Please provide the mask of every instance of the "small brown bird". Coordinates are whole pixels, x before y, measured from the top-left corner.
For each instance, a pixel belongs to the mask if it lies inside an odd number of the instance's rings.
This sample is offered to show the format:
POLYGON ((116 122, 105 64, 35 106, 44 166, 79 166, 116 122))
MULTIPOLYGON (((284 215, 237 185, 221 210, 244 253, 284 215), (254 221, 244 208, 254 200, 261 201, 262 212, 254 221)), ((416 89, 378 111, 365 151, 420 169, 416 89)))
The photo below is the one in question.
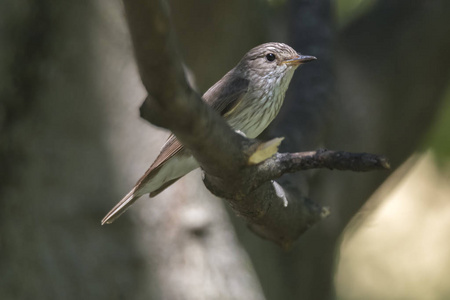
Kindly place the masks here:
MULTIPOLYGON (((288 45, 281 43, 265 43, 254 48, 244 55, 240 62, 202 96, 203 100, 221 115, 233 129, 242 133, 249 138, 255 138, 269 125, 279 112, 285 96, 286 91, 296 68, 303 63, 316 60, 313 56, 301 55, 288 45)), ((200 166, 194 158, 172 134, 162 148, 159 155, 147 171, 139 180, 135 186, 102 220, 102 224, 111 223, 139 198, 145 194, 149 193, 150 197, 154 197, 187 173, 200 166)))

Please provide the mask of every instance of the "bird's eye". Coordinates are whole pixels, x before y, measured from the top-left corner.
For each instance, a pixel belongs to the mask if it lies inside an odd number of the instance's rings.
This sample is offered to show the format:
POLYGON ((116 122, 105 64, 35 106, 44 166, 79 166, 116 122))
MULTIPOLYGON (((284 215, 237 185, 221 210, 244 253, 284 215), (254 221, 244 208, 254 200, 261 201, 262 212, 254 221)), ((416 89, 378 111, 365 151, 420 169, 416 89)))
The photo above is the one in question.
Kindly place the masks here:
POLYGON ((274 61, 276 58, 276 56, 272 53, 270 53, 266 55, 266 59, 270 62, 274 61))

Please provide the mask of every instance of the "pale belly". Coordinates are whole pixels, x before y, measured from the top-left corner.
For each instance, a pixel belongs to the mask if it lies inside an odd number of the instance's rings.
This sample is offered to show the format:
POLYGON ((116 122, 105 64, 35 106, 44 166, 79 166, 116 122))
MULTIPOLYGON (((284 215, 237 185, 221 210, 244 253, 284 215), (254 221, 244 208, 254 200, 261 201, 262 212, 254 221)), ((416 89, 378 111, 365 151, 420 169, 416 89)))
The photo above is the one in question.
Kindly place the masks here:
POLYGON ((249 138, 255 138, 261 134, 267 127, 271 123, 278 113, 281 107, 283 100, 281 98, 274 102, 270 101, 261 101, 261 102, 256 109, 253 107, 246 107, 236 112, 236 114, 233 118, 229 118, 227 121, 232 128, 240 131, 245 134, 249 138))

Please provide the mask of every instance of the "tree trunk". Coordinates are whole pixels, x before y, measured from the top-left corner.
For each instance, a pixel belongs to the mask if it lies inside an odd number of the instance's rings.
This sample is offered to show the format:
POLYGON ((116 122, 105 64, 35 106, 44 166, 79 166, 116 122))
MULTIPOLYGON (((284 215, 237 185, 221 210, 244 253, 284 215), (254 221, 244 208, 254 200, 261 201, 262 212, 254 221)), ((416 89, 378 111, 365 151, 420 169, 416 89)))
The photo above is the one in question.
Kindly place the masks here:
POLYGON ((91 34, 98 22, 99 16, 91 2, 85 1, 68 2, 64 4, 48 1, 22 1, 19 5, 3 4, 1 9, 2 29, 1 75, 2 80, 1 99, 2 104, 1 149, 1 241, 0 295, 2 299, 116 299, 135 296, 139 286, 142 257, 138 255, 131 226, 122 226, 113 231, 99 227, 99 221, 111 199, 117 198, 121 191, 114 183, 123 180, 123 175, 118 175, 108 139, 109 129, 112 125, 107 117, 108 106, 117 102, 118 98, 105 99, 105 83, 99 80, 99 51, 93 47, 99 35, 91 34))

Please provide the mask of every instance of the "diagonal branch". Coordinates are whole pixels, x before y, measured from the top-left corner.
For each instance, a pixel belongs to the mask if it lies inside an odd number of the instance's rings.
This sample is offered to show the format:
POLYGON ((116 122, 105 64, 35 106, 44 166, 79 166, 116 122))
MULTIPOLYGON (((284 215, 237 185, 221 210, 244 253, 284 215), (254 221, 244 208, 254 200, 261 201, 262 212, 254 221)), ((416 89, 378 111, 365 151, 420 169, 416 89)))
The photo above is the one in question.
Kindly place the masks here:
POLYGON ((200 96, 190 87, 184 74, 181 60, 178 54, 173 31, 170 21, 166 2, 162 0, 123 0, 137 63, 143 84, 147 90, 148 96, 141 108, 141 116, 152 124, 170 129, 185 146, 190 149, 193 155, 205 169, 212 174, 230 173, 236 171, 239 165, 243 164, 248 160, 244 154, 255 143, 248 140, 233 131, 220 116, 203 103, 200 96), (221 149, 228 149, 222 153, 221 149), (229 161, 236 162, 230 165, 229 161))
POLYGON ((260 147, 269 144, 247 139, 233 131, 220 116, 206 105, 187 83, 177 49, 166 2, 153 0, 124 0, 127 18, 142 81, 149 95, 141 108, 141 116, 153 124, 170 129, 185 146, 190 150, 205 172, 204 182, 212 193, 226 199, 238 215, 243 216, 253 230, 261 236, 287 247, 303 232, 326 215, 328 211, 306 198, 294 198, 282 187, 272 181, 287 172, 293 172, 313 168, 330 168, 365 171, 388 166, 384 158, 366 154, 354 154, 324 150, 310 153, 276 153, 277 147, 260 147), (259 164, 250 164, 249 159, 264 148, 263 158, 275 155, 259 164))

